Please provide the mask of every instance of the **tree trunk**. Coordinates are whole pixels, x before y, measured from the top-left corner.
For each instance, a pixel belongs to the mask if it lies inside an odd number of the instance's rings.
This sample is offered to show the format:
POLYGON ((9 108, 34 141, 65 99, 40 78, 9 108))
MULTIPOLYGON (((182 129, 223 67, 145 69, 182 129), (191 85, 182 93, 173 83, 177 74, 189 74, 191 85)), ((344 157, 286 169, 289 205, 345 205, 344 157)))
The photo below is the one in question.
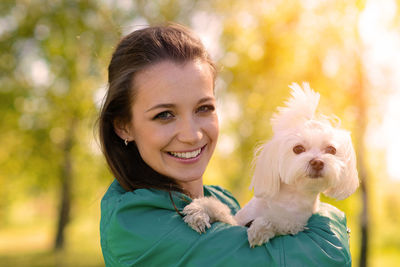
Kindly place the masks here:
POLYGON ((361 222, 361 239, 360 258, 359 266, 364 267, 368 266, 368 260, 367 262, 368 256, 368 246, 369 242, 368 229, 368 220, 369 216, 368 211, 368 196, 367 192, 366 179, 363 179, 361 186, 362 199, 363 207, 360 220, 361 222))
POLYGON ((365 86, 362 68, 363 68, 360 58, 358 56, 358 75, 354 91, 357 111, 357 128, 355 132, 356 140, 356 144, 357 164, 360 181, 360 186, 362 209, 360 216, 360 221, 361 239, 360 244, 359 267, 368 267, 368 262, 369 230, 368 194, 368 187, 367 170, 364 155, 366 154, 364 141, 367 125, 368 118, 367 117, 367 97, 368 95, 365 86))
POLYGON ((369 223, 368 200, 367 172, 365 163, 364 156, 363 156, 365 152, 363 138, 364 140, 365 127, 364 130, 361 126, 360 132, 357 134, 359 139, 357 147, 358 163, 358 169, 360 181, 360 188, 361 196, 362 208, 360 216, 360 223, 361 239, 360 244, 359 267, 368 267, 368 251, 369 237, 368 233, 369 223))
POLYGON ((75 127, 75 120, 73 119, 70 125, 70 127, 64 143, 64 156, 63 165, 61 168, 60 199, 59 206, 58 221, 55 240, 54 247, 55 250, 60 250, 64 247, 65 239, 65 229, 68 223, 70 218, 71 196, 71 187, 73 178, 72 165, 71 151, 74 143, 75 127))

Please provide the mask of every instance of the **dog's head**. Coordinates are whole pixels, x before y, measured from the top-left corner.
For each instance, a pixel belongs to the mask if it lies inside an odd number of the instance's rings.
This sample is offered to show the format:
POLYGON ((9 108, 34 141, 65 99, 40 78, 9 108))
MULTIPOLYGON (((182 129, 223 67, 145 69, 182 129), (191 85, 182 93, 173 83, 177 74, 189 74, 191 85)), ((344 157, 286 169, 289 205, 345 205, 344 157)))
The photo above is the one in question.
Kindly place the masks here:
POLYGON ((256 197, 272 197, 279 192, 281 183, 295 185, 298 190, 308 193, 317 193, 322 192, 328 196, 338 199, 345 199, 356 190, 359 184, 356 166, 356 159, 349 132, 334 126, 328 118, 323 116, 316 117, 315 113, 319 100, 319 95, 311 90, 308 84, 303 84, 304 90, 298 84, 292 84, 292 98, 287 102, 285 108, 278 108, 279 112, 271 120, 275 134, 271 140, 260 147, 255 158, 255 169, 252 184, 256 197))

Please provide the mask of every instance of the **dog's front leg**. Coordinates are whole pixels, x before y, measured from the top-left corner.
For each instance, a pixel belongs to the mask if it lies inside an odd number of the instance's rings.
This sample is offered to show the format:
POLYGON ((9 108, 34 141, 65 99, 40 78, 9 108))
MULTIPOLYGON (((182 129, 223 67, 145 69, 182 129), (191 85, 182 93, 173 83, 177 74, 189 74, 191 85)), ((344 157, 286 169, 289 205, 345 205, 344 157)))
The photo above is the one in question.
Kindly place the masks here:
POLYGON ((267 218, 263 217, 258 217, 253 221, 251 225, 247 231, 248 235, 248 240, 251 247, 259 246, 267 242, 273 237, 274 237, 276 233, 274 228, 272 224, 267 218))
POLYGON ((199 233, 204 233, 207 228, 211 227, 210 220, 210 218, 203 206, 202 207, 201 203, 196 202, 192 202, 192 203, 186 206, 183 210, 183 214, 185 215, 184 220, 191 228, 199 233))
POLYGON ((234 219, 228 206, 224 204, 215 198, 211 197, 202 198, 194 199, 192 203, 191 203, 184 208, 183 213, 185 215, 184 220, 190 227, 200 233, 204 233, 206 229, 211 227, 211 223, 217 221, 224 222, 233 225, 238 225, 234 219))

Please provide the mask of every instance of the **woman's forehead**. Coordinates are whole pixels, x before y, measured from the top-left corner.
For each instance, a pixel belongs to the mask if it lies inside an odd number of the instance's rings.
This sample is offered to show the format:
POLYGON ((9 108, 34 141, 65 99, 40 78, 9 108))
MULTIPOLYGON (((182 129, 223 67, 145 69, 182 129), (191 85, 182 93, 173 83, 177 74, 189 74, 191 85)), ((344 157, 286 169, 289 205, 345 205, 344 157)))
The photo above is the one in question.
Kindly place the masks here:
POLYGON ((214 97, 213 86, 214 86, 212 73, 208 64, 201 61, 190 61, 183 64, 170 61, 164 61, 153 65, 137 74, 134 80, 135 89, 135 101, 148 101, 152 102, 167 101, 176 101, 182 98, 186 99, 195 98, 214 97))

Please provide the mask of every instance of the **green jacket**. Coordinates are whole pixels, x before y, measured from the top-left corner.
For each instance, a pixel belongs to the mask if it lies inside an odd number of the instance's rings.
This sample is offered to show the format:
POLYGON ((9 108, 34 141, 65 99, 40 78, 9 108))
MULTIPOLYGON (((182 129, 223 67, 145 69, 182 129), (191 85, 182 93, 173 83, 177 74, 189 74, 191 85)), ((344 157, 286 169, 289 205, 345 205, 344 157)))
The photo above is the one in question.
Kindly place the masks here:
MULTIPOLYGON (((199 234, 189 227, 175 210, 171 202, 168 192, 152 189, 139 189, 132 192, 125 191, 115 180, 104 196, 101 203, 101 220, 100 224, 101 246, 106 266, 291 266, 351 266, 351 260, 345 216, 342 212, 327 204, 321 204, 321 211, 310 218, 306 230, 295 235, 277 236, 262 246, 250 248, 247 239, 246 227, 238 226, 232 226, 219 222, 213 223, 211 228, 204 234, 199 234)), ((230 193, 220 187, 212 186, 204 186, 204 196, 214 196, 229 206, 234 214, 240 209, 239 204, 230 193)), ((181 211, 191 198, 179 193, 173 193, 174 204, 181 211)))

